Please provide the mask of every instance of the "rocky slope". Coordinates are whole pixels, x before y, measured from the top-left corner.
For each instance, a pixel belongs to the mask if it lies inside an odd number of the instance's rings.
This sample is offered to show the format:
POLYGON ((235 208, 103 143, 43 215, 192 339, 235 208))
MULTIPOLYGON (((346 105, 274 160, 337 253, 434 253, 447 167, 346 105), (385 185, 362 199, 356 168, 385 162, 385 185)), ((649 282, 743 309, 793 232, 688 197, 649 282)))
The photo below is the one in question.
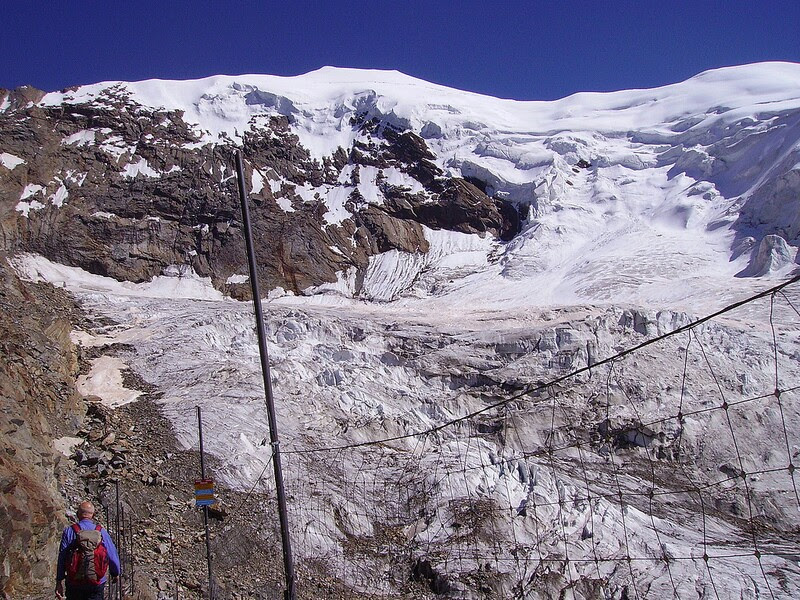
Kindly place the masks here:
POLYGON ((0 269, 0 345, 3 359, 0 365, 0 483, 3 492, 0 501, 0 561, 3 567, 0 577, 0 594, 8 598, 18 598, 35 590, 39 592, 54 586, 54 558, 62 527, 66 524, 64 500, 59 484, 60 465, 67 460, 54 446, 54 441, 76 431, 85 411, 84 403, 74 387, 78 369, 77 354, 70 339, 70 333, 79 313, 65 293, 48 285, 35 285, 22 283, 3 259, 0 269))

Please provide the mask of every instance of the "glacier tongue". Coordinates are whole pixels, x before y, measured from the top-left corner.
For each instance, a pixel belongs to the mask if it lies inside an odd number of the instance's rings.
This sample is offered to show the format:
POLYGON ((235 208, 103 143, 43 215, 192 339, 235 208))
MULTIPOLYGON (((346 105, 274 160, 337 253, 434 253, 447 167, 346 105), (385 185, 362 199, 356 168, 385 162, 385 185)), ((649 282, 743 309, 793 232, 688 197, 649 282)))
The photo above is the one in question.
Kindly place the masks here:
MULTIPOLYGON (((800 456, 797 387, 800 347, 796 284, 770 306, 769 297, 605 365, 597 364, 618 351, 692 322, 689 313, 585 305, 491 310, 464 297, 460 306, 449 297, 447 311, 435 295, 383 305, 342 299, 324 306, 317 298, 280 297, 268 303, 270 348, 295 550, 299 565, 319 564, 356 593, 396 596, 408 586, 409 572, 420 581, 415 597, 425 597, 425 588, 458 597, 659 597, 745 597, 770 593, 778 599, 800 594, 800 571, 791 556, 796 550, 791 534, 800 524, 800 504, 787 465, 800 456), (770 324, 776 328, 775 355, 770 324)), ((203 407, 207 450, 220 460, 214 476, 232 489, 254 490, 265 499, 275 492, 270 476, 263 476, 270 458, 257 353, 249 305, 215 299, 166 298, 111 282, 109 294, 100 280, 62 269, 59 277, 91 313, 119 323, 104 334, 128 343, 120 358, 164 394, 159 402, 185 448, 197 448, 195 406, 203 407)), ((53 272, 38 258, 40 275, 53 272)))

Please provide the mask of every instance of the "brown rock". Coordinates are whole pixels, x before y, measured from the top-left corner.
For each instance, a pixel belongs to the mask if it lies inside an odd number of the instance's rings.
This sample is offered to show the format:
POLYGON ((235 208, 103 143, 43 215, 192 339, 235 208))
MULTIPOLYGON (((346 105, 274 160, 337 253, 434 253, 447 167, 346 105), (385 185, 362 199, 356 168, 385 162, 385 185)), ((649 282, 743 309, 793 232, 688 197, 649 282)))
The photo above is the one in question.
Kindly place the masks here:
POLYGON ((57 478, 57 463, 53 460, 52 439, 67 434, 74 434, 83 412, 82 404, 74 388, 77 371, 77 357, 68 336, 71 327, 68 319, 71 303, 63 293, 48 286, 22 283, 7 266, 4 257, 0 256, 0 352, 4 358, 0 363, 0 431, 15 429, 17 434, 0 436, 0 537, 0 563, 5 567, 0 573, 0 595, 8 598, 29 597, 52 589, 57 545, 65 522, 63 505, 57 478))

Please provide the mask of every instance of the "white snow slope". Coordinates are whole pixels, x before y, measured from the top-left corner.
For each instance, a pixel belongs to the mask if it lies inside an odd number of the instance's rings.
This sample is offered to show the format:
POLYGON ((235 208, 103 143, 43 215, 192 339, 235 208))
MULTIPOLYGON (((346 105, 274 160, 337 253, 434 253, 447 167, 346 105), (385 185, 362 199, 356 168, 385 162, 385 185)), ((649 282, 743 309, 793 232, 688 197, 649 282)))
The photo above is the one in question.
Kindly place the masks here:
MULTIPOLYGON (((276 113, 290 116, 292 130, 315 159, 325 156, 363 136, 352 124, 352 117, 364 114, 420 134, 436 156, 436 164, 452 175, 478 178, 487 183, 487 192, 514 201, 526 219, 524 232, 511 243, 491 251, 492 265, 476 253, 460 258, 459 273, 481 271, 480 281, 470 281, 472 301, 496 307, 499 301, 517 305, 628 300, 660 305, 684 301, 689 288, 727 289, 732 275, 785 274, 795 266, 800 236, 800 64, 764 63, 709 71, 684 82, 655 89, 577 94, 554 102, 527 102, 497 99, 438 86, 396 72, 326 68, 293 78, 259 75, 221 76, 193 81, 108 82, 44 96, 43 104, 102 102, 111 94, 151 108, 179 109, 207 143, 241 139, 243 133, 276 113), (477 289, 492 291, 472 296, 477 289)), ((436 264, 417 256, 401 255, 375 265, 364 298, 396 300, 436 264), (374 288, 390 280, 397 264, 404 268, 406 285, 394 281, 390 290, 374 288)), ((348 216, 342 200, 352 190, 344 186, 296 191, 308 199, 318 193, 329 208, 325 220, 332 226, 348 216)), ((379 190, 361 189, 368 202, 381 202, 379 190)), ((400 182, 415 191, 416 181, 407 176, 400 182)), ((262 173, 252 187, 264 186, 262 173)), ((404 174, 384 173, 391 180, 404 174)), ((371 179, 364 170, 362 186, 371 179)))
MULTIPOLYGON (((437 86, 395 72, 331 69, 289 78, 253 75, 175 82, 104 83, 45 96, 43 103, 100 101, 110 88, 145 106, 181 109, 209 143, 234 139, 267 115, 288 114, 303 145, 318 159, 358 138, 350 117, 364 112, 422 135, 446 172, 485 180, 488 192, 516 202, 526 217, 522 233, 507 244, 467 234, 425 230, 432 250, 424 256, 393 251, 374 258, 357 299, 352 272, 304 297, 278 296, 268 304, 272 364, 298 562, 317 561, 352 588, 381 597, 402 597, 414 560, 427 561, 433 572, 409 598, 437 589, 458 598, 791 598, 800 595, 799 497, 790 465, 799 455, 800 322, 798 286, 593 370, 527 394, 519 390, 554 380, 779 282, 796 269, 800 229, 800 64, 766 63, 705 72, 685 82, 656 89, 579 94, 554 102, 522 102, 496 99, 437 86), (514 401, 423 435, 417 435, 518 393, 514 401), (363 447, 301 453, 396 436, 410 437, 363 447)), ((196 276, 131 287, 27 256, 16 264, 28 277, 60 283, 75 292, 91 313, 114 319, 119 326, 75 334, 83 343, 100 345, 123 341, 135 349, 118 357, 163 393, 162 406, 185 447, 197 447, 193 406, 201 405, 208 421, 206 447, 222 462, 215 475, 231 487, 272 493, 271 477, 260 477, 269 458, 259 365, 249 306, 221 298, 196 276)))

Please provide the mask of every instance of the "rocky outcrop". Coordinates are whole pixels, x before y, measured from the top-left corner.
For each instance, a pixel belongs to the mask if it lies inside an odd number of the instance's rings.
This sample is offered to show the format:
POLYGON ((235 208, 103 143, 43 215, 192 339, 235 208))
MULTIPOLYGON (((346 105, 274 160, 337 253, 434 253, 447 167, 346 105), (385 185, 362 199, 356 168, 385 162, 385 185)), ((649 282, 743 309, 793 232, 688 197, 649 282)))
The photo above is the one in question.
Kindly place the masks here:
POLYGON ((8 101, 10 110, 16 110, 23 109, 30 104, 39 102, 46 93, 31 86, 22 86, 11 91, 0 87, 0 104, 8 101))
MULTIPOLYGON (((121 280, 146 281, 173 265, 192 267, 199 275, 210 277, 216 287, 236 297, 248 297, 249 285, 227 283, 231 275, 247 274, 234 165, 234 141, 206 142, 202 132, 184 122, 181 111, 151 110, 134 103, 125 89, 110 87, 91 104, 41 105, 42 93, 29 87, 6 94, 12 101, 0 116, 2 151, 14 156, 14 162, 0 165, 0 245, 7 252, 31 251, 55 261, 121 280)), ((352 123, 362 133, 349 148, 339 148, 321 160, 313 159, 290 128, 293 117, 290 111, 267 118, 253 118, 240 146, 246 159, 246 176, 252 199, 252 217, 262 288, 268 290, 279 286, 297 293, 337 279, 337 274, 355 267, 362 277, 372 255, 392 249, 425 254, 428 246, 420 225, 510 239, 520 230, 516 209, 505 201, 488 197, 478 182, 449 177, 433 163, 435 157, 422 138, 383 114, 352 123), (376 184, 383 199, 366 201, 358 191, 359 168, 377 167, 376 184), (387 182, 383 172, 392 168, 418 183, 425 191, 413 193, 408 187, 387 182), (349 194, 344 215, 332 216, 325 197, 331 193, 349 194)))
POLYGON ((0 595, 4 598, 32 597, 54 586, 56 550, 66 517, 58 479, 61 457, 53 447, 53 440, 75 430, 83 412, 83 404, 75 390, 74 383, 77 372, 77 357, 69 337, 71 329, 70 316, 76 310, 64 293, 47 285, 34 285, 21 282, 2 258, 0 265, 0 349, 4 360, 0 361, 0 461, 0 540, 0 595))
POLYGON ((508 202, 490 198, 474 184, 466 180, 454 178, 446 181, 436 203, 424 203, 413 206, 411 210, 423 224, 435 229, 444 229, 469 233, 488 233, 503 240, 511 240, 520 231, 520 219, 516 209, 508 202))

